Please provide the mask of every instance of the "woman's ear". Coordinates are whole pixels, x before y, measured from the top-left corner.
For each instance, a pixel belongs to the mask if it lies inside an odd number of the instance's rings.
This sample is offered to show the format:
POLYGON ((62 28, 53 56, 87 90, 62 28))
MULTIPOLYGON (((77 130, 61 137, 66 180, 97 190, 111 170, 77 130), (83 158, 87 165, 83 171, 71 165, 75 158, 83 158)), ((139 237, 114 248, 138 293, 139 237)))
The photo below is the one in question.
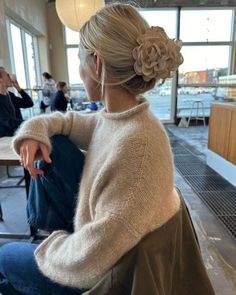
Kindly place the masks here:
POLYGON ((102 69, 102 63, 101 59, 95 51, 94 56, 95 71, 97 76, 100 80, 102 69))

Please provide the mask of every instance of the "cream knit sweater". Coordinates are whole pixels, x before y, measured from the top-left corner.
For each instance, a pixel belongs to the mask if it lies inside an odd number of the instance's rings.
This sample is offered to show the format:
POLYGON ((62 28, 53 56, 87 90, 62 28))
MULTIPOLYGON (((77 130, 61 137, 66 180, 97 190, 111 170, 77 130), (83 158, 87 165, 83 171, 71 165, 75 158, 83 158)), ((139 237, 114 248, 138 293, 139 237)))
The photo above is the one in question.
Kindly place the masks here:
POLYGON ((174 188, 173 163, 171 151, 168 138, 161 124, 150 112, 148 102, 143 101, 137 106, 122 113, 107 113, 103 111, 95 115, 81 115, 75 112, 70 112, 65 115, 58 113, 36 117, 24 123, 15 136, 13 143, 16 152, 19 153, 20 142, 27 138, 33 138, 47 145, 51 150, 50 137, 56 134, 63 134, 68 136, 79 148, 87 150, 87 154, 81 182, 78 200, 74 218, 74 233, 70 234, 64 231, 55 231, 39 245, 35 252, 36 260, 41 271, 52 280, 64 285, 82 288, 90 288, 128 251, 138 243, 143 236, 159 227, 168 220, 178 211, 180 203, 179 198, 174 188))

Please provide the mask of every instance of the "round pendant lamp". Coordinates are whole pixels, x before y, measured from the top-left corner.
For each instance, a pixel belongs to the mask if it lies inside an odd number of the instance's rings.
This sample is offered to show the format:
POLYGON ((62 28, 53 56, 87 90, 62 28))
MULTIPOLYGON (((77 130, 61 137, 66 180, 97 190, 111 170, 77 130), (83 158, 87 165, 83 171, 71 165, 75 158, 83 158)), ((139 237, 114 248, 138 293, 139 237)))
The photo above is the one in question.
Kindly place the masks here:
POLYGON ((79 31, 82 26, 92 15, 96 13, 97 10, 101 8, 105 5, 104 0, 56 0, 56 7, 57 13, 62 23, 66 26, 75 31, 79 31))

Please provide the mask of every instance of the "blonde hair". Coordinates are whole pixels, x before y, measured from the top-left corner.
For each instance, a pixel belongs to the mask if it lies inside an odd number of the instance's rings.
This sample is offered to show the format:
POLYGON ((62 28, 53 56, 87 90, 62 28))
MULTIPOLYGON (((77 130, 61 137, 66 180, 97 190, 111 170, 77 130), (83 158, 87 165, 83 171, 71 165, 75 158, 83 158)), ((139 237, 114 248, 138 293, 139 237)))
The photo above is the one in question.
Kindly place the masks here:
POLYGON ((172 40, 177 45, 173 48, 173 42, 171 45, 175 52, 169 49, 168 42, 171 40, 165 35, 167 43, 163 45, 163 40, 156 36, 153 48, 153 42, 154 38, 149 34, 152 29, 134 7, 128 4, 110 4, 101 9, 84 24, 80 31, 80 41, 79 48, 84 54, 84 60, 82 61, 89 71, 93 79, 102 84, 102 94, 105 85, 119 85, 126 89, 132 94, 137 95, 145 92, 153 88, 156 82, 161 79, 165 79, 172 74, 183 61, 182 55, 178 52, 180 51, 179 44, 172 40), (102 66, 101 79, 98 81, 92 69, 94 62, 94 53, 97 53, 102 62, 102 66), (158 72, 157 68, 161 59, 166 61, 161 63, 161 68, 166 67, 167 70, 163 76, 163 70, 158 72), (152 66, 151 75, 148 74, 152 66), (154 49, 156 56, 152 54, 154 49), (147 35, 147 39, 145 42, 145 35, 147 35), (164 57, 162 53, 164 47, 164 57))

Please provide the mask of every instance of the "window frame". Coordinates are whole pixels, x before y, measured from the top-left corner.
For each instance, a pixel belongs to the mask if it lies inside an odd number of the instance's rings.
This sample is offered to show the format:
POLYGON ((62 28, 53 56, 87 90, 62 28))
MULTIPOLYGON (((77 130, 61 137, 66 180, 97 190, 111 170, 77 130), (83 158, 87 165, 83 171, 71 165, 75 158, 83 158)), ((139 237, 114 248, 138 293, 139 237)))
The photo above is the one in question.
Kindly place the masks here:
POLYGON ((33 40, 34 61, 36 80, 36 84, 39 85, 41 84, 40 72, 39 53, 37 36, 35 35, 24 27, 9 17, 6 20, 7 36, 8 40, 8 44, 10 56, 11 64, 11 71, 16 74, 16 67, 14 55, 12 38, 11 33, 11 27, 10 29, 11 24, 15 26, 20 29, 20 34, 22 43, 22 47, 24 66, 25 71, 26 87, 26 91, 27 89, 31 90, 30 80, 29 75, 28 61, 26 43, 25 34, 27 34, 31 36, 33 40))
MULTIPOLYGON (((181 16, 181 12, 185 10, 232 10, 231 35, 231 41, 208 41, 202 42, 204 41, 196 42, 183 42, 182 46, 194 46, 225 45, 229 46, 230 50, 229 55, 229 59, 228 72, 231 73, 236 69, 236 45, 234 41, 236 38, 236 8, 234 7, 178 7, 174 6, 164 7, 163 6, 159 8, 154 7, 152 8, 139 8, 140 11, 153 11, 157 10, 159 11, 163 10, 166 11, 170 10, 171 11, 176 10, 176 38, 179 39, 180 37, 180 31, 181 29, 180 24, 181 16)), ((187 84, 187 85, 179 83, 179 71, 177 71, 176 75, 174 75, 172 84, 171 99, 171 103, 170 120, 162 120, 163 123, 172 123, 176 122, 177 116, 178 92, 177 93, 178 88, 186 86, 190 87, 193 86, 197 86, 194 84, 187 84)), ((65 26, 63 32, 64 34, 64 41, 66 53, 66 58, 67 70, 68 78, 69 76, 68 64, 67 53, 67 48, 78 48, 78 45, 71 44, 67 44, 66 41, 65 30, 65 26)), ((205 83, 204 83, 198 83, 199 87, 209 86, 205 83)))
MULTIPOLYGON (((71 88, 71 86, 69 73, 68 56, 68 49, 75 49, 79 50, 79 46, 75 44, 67 43, 66 32, 66 28, 67 27, 63 26, 63 37, 65 49, 66 64, 66 68, 67 72, 68 82, 71 88)), ((72 87, 72 89, 76 89, 76 87, 72 87)), ((79 75, 79 68, 78 70, 78 77, 79 75)), ((79 36, 79 31, 78 34, 79 36)))
MULTIPOLYGON (((235 17, 236 13, 236 8, 230 7, 221 8, 217 7, 203 7, 197 8, 193 7, 189 7, 187 8, 182 8, 180 9, 179 30, 179 37, 181 29, 180 25, 181 13, 183 11, 198 10, 232 10, 231 34, 231 40, 229 41, 196 41, 188 42, 182 41, 182 47, 187 46, 217 46, 224 45, 229 46, 229 56, 228 73, 232 73, 233 68, 233 64, 234 62, 232 56, 233 58, 233 52, 235 49, 235 42, 233 41, 235 37, 235 27, 236 21, 235 17)), ((198 83, 199 87, 203 87, 208 85, 210 83, 198 83)), ((184 84, 182 84, 178 83, 178 87, 182 87, 187 86, 184 84)), ((196 84, 187 84, 188 87, 194 86, 196 84)))

